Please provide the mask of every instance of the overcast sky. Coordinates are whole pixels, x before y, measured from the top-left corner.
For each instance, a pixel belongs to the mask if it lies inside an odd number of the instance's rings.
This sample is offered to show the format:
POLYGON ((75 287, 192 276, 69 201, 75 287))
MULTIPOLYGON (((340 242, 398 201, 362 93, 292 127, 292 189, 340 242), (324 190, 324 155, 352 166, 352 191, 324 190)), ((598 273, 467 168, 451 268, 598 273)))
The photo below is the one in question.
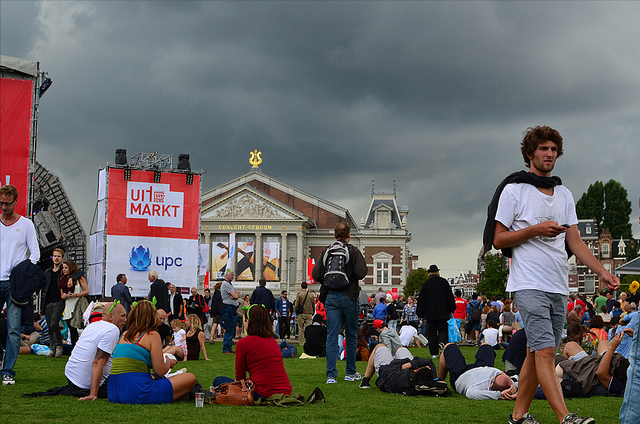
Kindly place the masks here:
POLYGON ((269 176, 349 209, 357 223, 367 213, 373 178, 377 190, 392 189, 396 179, 398 204, 409 206, 410 248, 424 268, 436 262, 446 277, 476 268, 488 202, 501 178, 525 167, 518 147, 524 131, 528 126, 551 125, 563 135, 566 149, 555 170, 577 200, 593 181, 615 179, 627 189, 633 205, 632 225, 635 236, 639 237, 640 81, 640 2, 250 2, 1 1, 0 54, 37 61, 55 82, 41 99, 37 159, 60 177, 88 233, 95 205, 98 169, 113 161, 115 148, 126 148, 129 155, 157 151, 170 154, 190 153, 192 168, 204 170, 203 191, 249 172, 249 151, 262 150, 262 171, 269 176))

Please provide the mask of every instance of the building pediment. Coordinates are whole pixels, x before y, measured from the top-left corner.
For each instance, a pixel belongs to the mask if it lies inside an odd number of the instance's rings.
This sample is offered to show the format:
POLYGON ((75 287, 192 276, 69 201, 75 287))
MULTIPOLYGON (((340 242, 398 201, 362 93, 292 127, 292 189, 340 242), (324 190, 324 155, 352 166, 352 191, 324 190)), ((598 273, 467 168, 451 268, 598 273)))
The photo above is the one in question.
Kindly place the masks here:
POLYGON ((298 220, 308 220, 308 218, 301 213, 280 203, 261 192, 248 186, 244 186, 223 197, 214 202, 209 204, 202 210, 201 217, 202 221, 216 220, 214 221, 263 220, 267 221, 298 220))

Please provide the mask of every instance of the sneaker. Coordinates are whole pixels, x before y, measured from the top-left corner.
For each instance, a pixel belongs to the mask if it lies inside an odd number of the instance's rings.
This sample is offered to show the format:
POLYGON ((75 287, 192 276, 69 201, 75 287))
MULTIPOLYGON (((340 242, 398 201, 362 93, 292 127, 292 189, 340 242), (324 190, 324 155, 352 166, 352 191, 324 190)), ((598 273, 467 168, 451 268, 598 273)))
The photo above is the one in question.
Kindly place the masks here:
POLYGON ((438 355, 432 355, 432 359, 437 359, 438 357, 438 355))
POLYGON ((536 417, 526 412, 520 420, 514 420, 510 414, 508 421, 508 424, 542 424, 534 418, 536 417))
POLYGON ((15 383, 15 381, 13 377, 7 374, 8 375, 3 375, 2 380, 2 384, 6 386, 7 385, 14 385, 15 383))
POLYGON ((573 413, 568 413, 564 418, 562 422, 562 424, 595 424, 595 420, 593 418, 589 417, 579 417, 577 414, 573 413))
POLYGON ((370 380, 367 380, 363 379, 360 384, 359 387, 362 389, 367 389, 371 388, 370 380))
POLYGON ((326 384, 332 384, 337 383, 336 379, 334 378, 329 378, 326 380, 326 384))
POLYGON ((63 347, 61 346, 56 346, 55 358, 60 358, 63 354, 63 347))
POLYGON ((362 377, 357 371, 355 374, 349 375, 345 375, 344 381, 358 381, 362 379, 362 377))

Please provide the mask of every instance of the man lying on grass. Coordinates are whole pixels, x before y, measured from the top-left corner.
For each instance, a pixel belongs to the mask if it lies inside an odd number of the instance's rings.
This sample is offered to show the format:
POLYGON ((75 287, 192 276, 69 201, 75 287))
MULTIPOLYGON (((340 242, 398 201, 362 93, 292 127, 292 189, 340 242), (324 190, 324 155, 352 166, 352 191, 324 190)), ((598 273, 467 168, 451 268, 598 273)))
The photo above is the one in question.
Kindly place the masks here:
POLYGON ((371 388, 370 381, 375 371, 377 377, 376 384, 379 389, 385 392, 412 395, 424 394, 429 395, 450 395, 445 382, 435 379, 435 366, 431 359, 414 357, 405 346, 398 348, 394 359, 391 350, 383 343, 378 343, 369 358, 364 376, 359 387, 365 389, 371 388))
POLYGON ((450 372, 450 383, 457 393, 464 395, 471 400, 498 399, 514 400, 517 395, 517 387, 508 375, 494 367, 496 354, 493 348, 485 342, 479 347, 474 364, 467 364, 465 359, 458 346, 453 343, 449 343, 444 348, 439 358, 438 377, 443 381, 450 372))

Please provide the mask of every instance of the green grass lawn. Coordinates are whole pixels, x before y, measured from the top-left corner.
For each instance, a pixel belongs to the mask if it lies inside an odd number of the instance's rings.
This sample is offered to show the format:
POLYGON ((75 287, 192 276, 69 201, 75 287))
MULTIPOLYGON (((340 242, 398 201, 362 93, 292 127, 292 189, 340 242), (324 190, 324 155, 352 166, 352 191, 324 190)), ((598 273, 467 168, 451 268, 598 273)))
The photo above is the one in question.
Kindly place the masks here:
MULTIPOLYGON (((486 424, 505 423, 514 406, 512 401, 472 401, 456 394, 448 398, 410 397, 380 392, 375 386, 367 390, 359 389, 358 382, 346 382, 341 380, 344 376, 344 361, 337 364, 340 375, 337 384, 325 385, 325 358, 303 360, 299 359, 285 359, 284 363, 295 392, 308 396, 316 386, 322 389, 327 403, 291 408, 223 406, 207 405, 203 408, 195 408, 193 402, 179 402, 168 405, 120 405, 101 400, 80 402, 71 397, 24 398, 20 395, 67 384, 63 371, 67 360, 66 356, 58 359, 32 355, 19 356, 16 366, 16 385, 0 387, 0 415, 3 423, 73 423, 162 422, 183 423, 200 422, 231 423, 317 423, 338 422, 363 424, 368 423, 481 423, 486 424)), ((216 375, 234 376, 234 356, 221 354, 222 343, 218 342, 214 345, 207 345, 210 362, 202 361, 185 362, 188 371, 194 373, 203 387, 208 387, 216 375)), ((618 416, 622 398, 594 398, 566 401, 569 411, 580 410, 579 414, 593 416, 598 424, 619 423, 618 416)), ((531 411, 541 423, 558 423, 547 402, 534 400, 531 411)), ((468 361, 472 360, 477 348, 461 347, 468 361)), ((414 355, 428 357, 428 349, 411 349, 414 355)), ((358 362, 358 371, 364 375, 365 362, 358 362)), ((496 364, 502 367, 500 350, 496 364)))

